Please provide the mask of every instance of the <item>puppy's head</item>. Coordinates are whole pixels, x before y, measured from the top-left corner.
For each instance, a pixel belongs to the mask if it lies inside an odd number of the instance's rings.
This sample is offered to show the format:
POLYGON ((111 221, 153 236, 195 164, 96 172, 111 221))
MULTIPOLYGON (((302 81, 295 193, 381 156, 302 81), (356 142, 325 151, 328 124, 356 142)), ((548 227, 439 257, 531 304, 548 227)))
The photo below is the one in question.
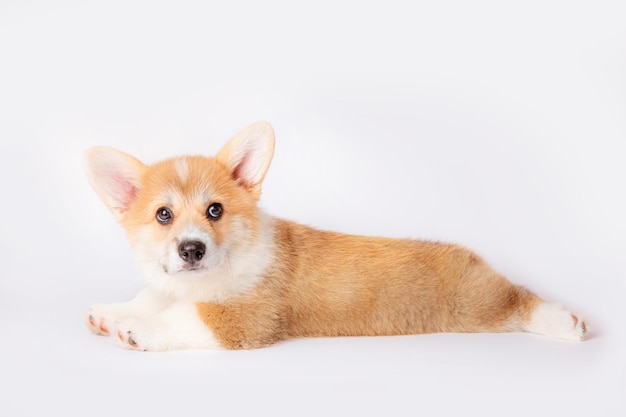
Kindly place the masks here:
POLYGON ((259 216, 256 204, 260 196, 261 184, 272 159, 274 147, 274 133, 269 123, 258 122, 243 130, 229 141, 215 157, 178 157, 147 166, 131 156, 111 148, 101 147, 91 148, 86 152, 85 161, 87 175, 93 187, 121 225, 125 228, 134 251, 149 274, 180 278, 203 277, 221 269, 253 245, 259 234, 259 216))

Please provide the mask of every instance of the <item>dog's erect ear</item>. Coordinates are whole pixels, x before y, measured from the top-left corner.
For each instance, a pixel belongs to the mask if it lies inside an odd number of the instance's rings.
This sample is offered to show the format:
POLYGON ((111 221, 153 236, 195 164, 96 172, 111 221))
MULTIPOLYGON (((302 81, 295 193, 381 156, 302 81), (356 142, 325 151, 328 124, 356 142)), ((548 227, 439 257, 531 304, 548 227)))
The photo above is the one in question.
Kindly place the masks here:
POLYGON ((109 147, 92 147, 85 152, 84 159, 86 174, 93 188, 111 211, 119 223, 134 201, 141 187, 141 178, 147 167, 132 156, 109 147))
POLYGON ((233 178, 246 188, 252 191, 259 191, 262 182, 268 169, 274 153, 274 132, 272 126, 266 122, 257 122, 244 129, 231 139, 220 151, 217 155, 217 159, 225 165, 230 171, 233 178))

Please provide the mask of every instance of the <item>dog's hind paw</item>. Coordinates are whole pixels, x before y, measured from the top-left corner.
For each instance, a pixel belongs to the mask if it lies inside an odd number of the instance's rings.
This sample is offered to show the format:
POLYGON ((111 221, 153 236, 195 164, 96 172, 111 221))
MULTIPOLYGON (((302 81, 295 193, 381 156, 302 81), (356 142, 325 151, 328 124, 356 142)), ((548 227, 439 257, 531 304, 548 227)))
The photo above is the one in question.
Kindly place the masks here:
POLYGON ((530 323, 526 327, 527 331, 550 337, 579 341, 585 340, 590 332, 588 325, 578 316, 572 313, 564 307, 555 303, 542 303, 533 311, 530 323))

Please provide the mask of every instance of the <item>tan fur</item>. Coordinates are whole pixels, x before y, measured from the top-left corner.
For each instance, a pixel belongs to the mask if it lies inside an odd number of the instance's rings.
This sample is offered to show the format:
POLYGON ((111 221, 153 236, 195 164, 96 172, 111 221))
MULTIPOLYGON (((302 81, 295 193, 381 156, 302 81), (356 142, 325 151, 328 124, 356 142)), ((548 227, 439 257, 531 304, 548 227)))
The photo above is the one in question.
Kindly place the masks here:
POLYGON ((275 266, 267 273, 263 282, 254 291, 221 304, 198 303, 199 314, 224 346, 230 348, 251 348, 267 345, 289 337, 324 336, 396 335, 441 332, 495 332, 521 330, 520 324, 529 319, 531 311, 540 299, 525 289, 512 284, 496 273, 478 257, 464 247, 429 242, 353 236, 319 231, 287 221, 276 220, 277 257, 275 266))

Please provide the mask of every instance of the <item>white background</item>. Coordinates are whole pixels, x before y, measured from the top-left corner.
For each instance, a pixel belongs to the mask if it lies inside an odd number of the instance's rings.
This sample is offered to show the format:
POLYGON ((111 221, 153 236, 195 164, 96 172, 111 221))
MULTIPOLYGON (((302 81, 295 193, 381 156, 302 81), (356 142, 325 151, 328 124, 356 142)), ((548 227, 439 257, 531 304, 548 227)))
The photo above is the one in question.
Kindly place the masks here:
POLYGON ((626 10, 623 1, 538 1, 314 2, 4 1, 0 12, 0 415, 49 415, 54 409, 71 416, 132 415, 504 415, 623 416, 626 411, 625 268, 626 224, 624 145, 626 141, 626 10), (256 351, 141 353, 120 350, 110 339, 90 335, 83 320, 90 303, 129 300, 139 287, 136 270, 123 234, 84 179, 80 154, 91 144, 118 147, 147 162, 185 153, 213 154, 240 129, 257 120, 270 120, 278 135, 276 155, 265 184, 261 206, 271 213, 321 228, 353 233, 454 241, 472 247, 508 278, 583 314, 595 332, 585 343, 562 342, 525 334, 489 335, 428 335, 404 337, 294 340, 256 351))

